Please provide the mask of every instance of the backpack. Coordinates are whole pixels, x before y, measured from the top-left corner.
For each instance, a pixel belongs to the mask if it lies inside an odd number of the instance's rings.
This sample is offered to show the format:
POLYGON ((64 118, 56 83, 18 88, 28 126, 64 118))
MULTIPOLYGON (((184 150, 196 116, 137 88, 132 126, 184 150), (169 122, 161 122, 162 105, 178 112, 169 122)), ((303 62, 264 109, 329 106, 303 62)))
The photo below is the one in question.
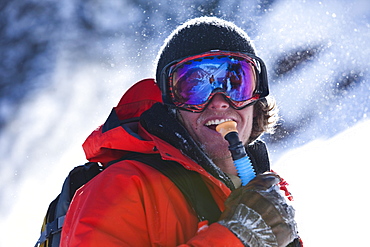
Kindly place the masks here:
POLYGON ((59 246, 61 236, 61 232, 66 214, 72 199, 77 189, 78 189, 103 171, 108 167, 121 160, 135 160, 150 166, 156 169, 166 176, 178 187, 197 214, 199 221, 207 220, 212 223, 218 220, 221 213, 208 188, 205 184, 201 177, 197 172, 188 170, 178 163, 174 161, 162 160, 160 155, 154 154, 131 153, 118 160, 111 161, 104 167, 95 162, 88 162, 83 165, 78 166, 71 170, 63 184, 61 192, 50 204, 44 219, 41 230, 41 234, 35 246, 36 247, 55 247, 59 246))

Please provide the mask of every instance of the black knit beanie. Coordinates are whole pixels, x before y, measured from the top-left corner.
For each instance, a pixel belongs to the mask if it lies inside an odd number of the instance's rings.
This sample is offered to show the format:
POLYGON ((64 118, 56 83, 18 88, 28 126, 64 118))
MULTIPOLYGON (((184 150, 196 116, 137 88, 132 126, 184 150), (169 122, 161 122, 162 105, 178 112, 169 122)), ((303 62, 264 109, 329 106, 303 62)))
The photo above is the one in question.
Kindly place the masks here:
POLYGON ((218 50, 242 52, 250 53, 255 55, 255 50, 253 45, 250 40, 249 36, 241 29, 232 23, 215 17, 199 17, 186 22, 171 33, 160 50, 158 55, 157 62, 156 79, 159 83, 161 73, 164 66, 173 61, 185 57, 198 54, 212 50, 218 50))

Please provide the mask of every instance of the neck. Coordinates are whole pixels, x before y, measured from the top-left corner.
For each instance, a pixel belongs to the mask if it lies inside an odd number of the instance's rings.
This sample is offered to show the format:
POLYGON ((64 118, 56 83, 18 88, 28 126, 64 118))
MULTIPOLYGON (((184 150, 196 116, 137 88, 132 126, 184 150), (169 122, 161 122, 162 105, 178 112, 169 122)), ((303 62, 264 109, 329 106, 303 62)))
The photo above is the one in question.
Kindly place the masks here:
POLYGON ((237 171, 233 161, 231 157, 228 157, 224 159, 212 159, 212 160, 215 164, 217 166, 225 173, 235 175, 237 175, 237 171))

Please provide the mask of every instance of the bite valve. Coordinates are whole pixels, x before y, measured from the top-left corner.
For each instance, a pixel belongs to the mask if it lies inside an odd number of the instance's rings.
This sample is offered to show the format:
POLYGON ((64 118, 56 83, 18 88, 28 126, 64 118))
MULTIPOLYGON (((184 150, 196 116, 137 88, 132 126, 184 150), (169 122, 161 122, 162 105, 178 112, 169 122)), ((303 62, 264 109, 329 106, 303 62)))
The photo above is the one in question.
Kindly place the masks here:
POLYGON ((216 131, 220 133, 229 143, 229 149, 231 153, 234 164, 240 177, 242 181, 243 186, 249 183, 256 175, 250 160, 247 154, 244 146, 242 142, 240 141, 238 133, 237 128, 236 129, 237 123, 234 121, 227 121, 220 124, 216 127, 216 131))

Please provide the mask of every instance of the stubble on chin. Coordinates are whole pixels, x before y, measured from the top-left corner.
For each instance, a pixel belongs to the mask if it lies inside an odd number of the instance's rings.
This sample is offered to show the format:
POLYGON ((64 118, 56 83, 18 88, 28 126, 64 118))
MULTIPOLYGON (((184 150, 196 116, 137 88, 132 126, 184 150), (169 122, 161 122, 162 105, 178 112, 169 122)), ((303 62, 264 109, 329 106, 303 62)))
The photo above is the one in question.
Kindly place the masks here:
MULTIPOLYGON (((208 143, 199 143, 198 141, 198 144, 204 153, 212 160, 216 163, 220 162, 224 160, 227 160, 231 158, 231 154, 229 150, 228 149, 228 145, 220 145, 220 148, 216 149, 211 149, 211 150, 207 148, 208 143)), ((214 143, 213 144, 214 146, 214 143)))

